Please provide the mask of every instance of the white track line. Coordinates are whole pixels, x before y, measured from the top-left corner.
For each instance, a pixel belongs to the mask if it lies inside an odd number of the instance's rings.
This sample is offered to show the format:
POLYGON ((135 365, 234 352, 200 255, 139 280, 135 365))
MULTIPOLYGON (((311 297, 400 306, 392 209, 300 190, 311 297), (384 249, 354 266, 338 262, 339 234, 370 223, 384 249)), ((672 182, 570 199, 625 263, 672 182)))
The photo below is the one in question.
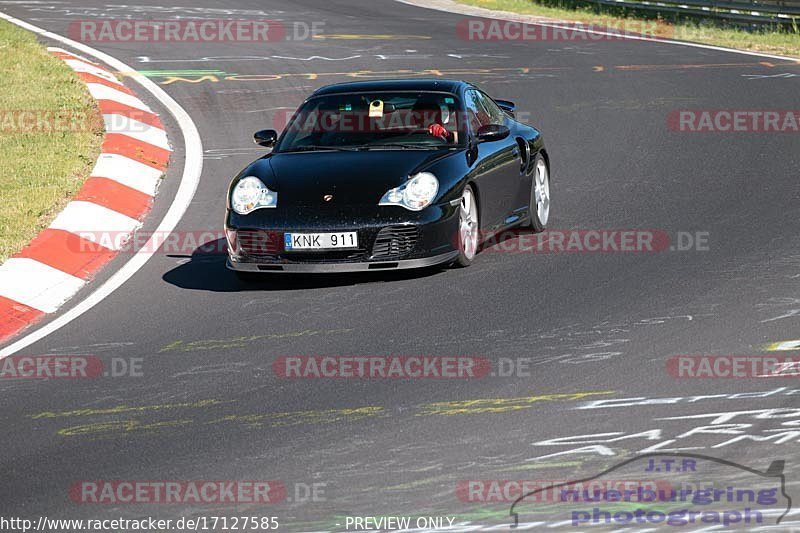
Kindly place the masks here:
POLYGON ((624 34, 587 29, 579 26, 565 25, 556 21, 552 22, 543 22, 540 17, 469 6, 452 2, 441 3, 437 4, 428 0, 394 0, 401 3, 417 7, 455 14, 516 22, 545 27, 557 28, 577 32, 608 36, 618 39, 634 40, 712 50, 795 62, 800 62, 800 58, 796 58, 757 52, 752 52, 698 43, 624 34))
POLYGON ((156 236, 171 233, 187 210, 196 191, 202 172, 203 154, 202 141, 195 125, 188 113, 160 87, 121 61, 105 53, 83 44, 45 30, 0 12, 0 18, 42 36, 62 43, 105 63, 117 71, 129 73, 129 77, 138 83, 162 104, 176 120, 182 133, 185 156, 183 172, 178 190, 167 212, 146 244, 126 263, 106 281, 85 298, 67 311, 50 322, 0 350, 0 360, 27 347, 68 324, 98 304, 122 285, 144 266, 153 254, 149 251, 157 245, 156 236))

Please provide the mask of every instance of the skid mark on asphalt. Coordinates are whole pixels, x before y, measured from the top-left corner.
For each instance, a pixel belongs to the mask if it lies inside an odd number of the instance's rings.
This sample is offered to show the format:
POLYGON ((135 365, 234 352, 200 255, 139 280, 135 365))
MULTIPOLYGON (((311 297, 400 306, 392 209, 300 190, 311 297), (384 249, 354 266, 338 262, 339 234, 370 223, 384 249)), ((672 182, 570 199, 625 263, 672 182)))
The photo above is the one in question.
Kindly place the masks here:
POLYGON ((318 330, 312 330, 308 329, 294 332, 246 336, 223 339, 212 339, 189 341, 177 340, 166 345, 159 350, 158 353, 173 352, 190 352, 206 350, 216 350, 245 347, 254 342, 268 340, 290 339, 302 337, 306 337, 323 336, 344 333, 355 331, 351 328, 344 328, 342 329, 318 330))
POLYGON ((779 74, 768 75, 750 74, 743 74, 741 75, 749 80, 776 79, 783 79, 800 78, 800 74, 792 73, 781 73, 779 74))
POLYGON ((358 40, 378 40, 385 41, 408 40, 416 41, 417 40, 431 40, 432 36, 418 35, 409 35, 377 34, 320 34, 313 36, 313 40, 345 40, 349 41, 358 40))
POLYGON ((95 354, 100 353, 117 353, 121 350, 129 348, 136 344, 133 342, 104 342, 85 345, 77 345, 53 348, 48 350, 48 354, 55 355, 55 354, 64 355, 83 355, 89 353, 95 354))
POLYGON ((60 17, 103 18, 118 19, 132 14, 167 15, 174 15, 179 17, 204 18, 217 18, 222 16, 257 17, 275 17, 287 15, 287 11, 272 9, 268 11, 252 9, 242 9, 194 6, 170 6, 115 4, 104 4, 100 7, 81 5, 64 5, 68 2, 14 0, 10 2, 0 2, 2 4, 17 4, 27 6, 28 11, 56 15, 60 17))
MULTIPOLYGON (((207 76, 228 76, 229 74, 222 70, 214 69, 205 70, 193 69, 194 70, 186 69, 180 70, 143 70, 139 71, 139 74, 149 77, 189 76, 194 76, 198 77, 207 76)), ((125 75, 132 74, 130 73, 125 73, 125 75)))
POLYGON ((592 459, 585 457, 570 461, 555 461, 517 464, 503 468, 498 468, 494 469, 494 472, 515 472, 535 470, 560 469, 569 469, 574 472, 592 459))
POLYGON ((264 151, 260 149, 250 149, 238 147, 236 148, 230 148, 210 149, 204 150, 204 160, 221 160, 230 157, 256 157, 256 154, 260 154, 264 151))
POLYGON ((763 313, 769 313, 770 317, 759 320, 760 323, 767 323, 794 317, 800 315, 800 298, 789 296, 782 296, 780 297, 771 297, 765 302, 755 304, 757 311, 763 313))
POLYGON ((172 378, 213 374, 238 374, 246 372, 250 365, 248 363, 240 362, 226 362, 228 363, 192 366, 186 370, 171 375, 172 378))
POLYGON ((658 98, 636 100, 632 99, 620 100, 604 99, 582 102, 574 102, 567 104, 558 104, 551 106, 551 109, 567 113, 574 113, 592 110, 649 110, 659 107, 666 107, 673 108, 678 105, 687 105, 699 102, 702 99, 698 97, 660 97, 658 98))
POLYGON ((362 58, 362 55, 354 55, 338 58, 334 58, 314 55, 305 57, 294 57, 274 55, 266 56, 256 56, 248 55, 246 56, 209 56, 198 58, 159 58, 155 59, 147 56, 140 56, 137 58, 139 63, 174 63, 179 64, 203 62, 237 62, 286 60, 289 61, 303 61, 305 62, 317 60, 322 61, 345 61, 362 58))
MULTIPOLYGON (((637 337, 649 332, 653 328, 661 329, 684 328, 691 322, 715 316, 713 313, 706 313, 707 308, 697 308, 687 315, 679 314, 680 310, 665 310, 664 315, 615 322, 609 321, 567 324, 552 329, 534 333, 507 329, 492 329, 479 334, 470 331, 460 332, 454 330, 451 335, 440 335, 430 348, 441 351, 447 350, 449 346, 459 346, 465 343, 475 346, 482 346, 489 342, 491 347, 484 355, 501 354, 524 354, 531 359, 530 366, 554 365, 570 365, 596 363, 623 356, 627 353, 625 347, 637 337)), ((404 339, 395 339, 395 346, 402 346, 404 339)))

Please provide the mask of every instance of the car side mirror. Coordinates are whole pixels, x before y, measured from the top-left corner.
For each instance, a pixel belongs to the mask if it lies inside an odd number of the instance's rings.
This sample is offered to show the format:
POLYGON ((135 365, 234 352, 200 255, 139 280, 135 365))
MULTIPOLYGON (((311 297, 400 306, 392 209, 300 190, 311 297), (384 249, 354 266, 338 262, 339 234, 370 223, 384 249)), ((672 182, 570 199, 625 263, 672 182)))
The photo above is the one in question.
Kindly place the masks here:
POLYGON ((488 142, 492 142, 501 140, 511 135, 508 126, 502 125, 491 124, 480 127, 477 132, 477 139, 479 143, 488 142))
POLYGON ((513 117, 515 112, 516 106, 514 102, 506 100, 495 100, 495 103, 505 112, 513 117))
POLYGON ((271 147, 275 145, 277 141, 278 135, 277 131, 273 130, 260 130, 254 134, 254 140, 255 144, 266 147, 271 147))

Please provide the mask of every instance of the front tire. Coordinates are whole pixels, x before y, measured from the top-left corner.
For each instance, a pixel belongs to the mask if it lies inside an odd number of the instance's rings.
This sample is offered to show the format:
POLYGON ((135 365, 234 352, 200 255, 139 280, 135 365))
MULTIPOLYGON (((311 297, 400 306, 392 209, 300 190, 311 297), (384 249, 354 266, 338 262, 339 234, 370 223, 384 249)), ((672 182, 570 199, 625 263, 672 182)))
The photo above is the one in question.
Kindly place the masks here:
POLYGON ((534 161, 534 171, 532 177, 532 181, 530 205, 530 220, 528 225, 535 232, 540 232, 544 231, 549 220, 550 208, 550 186, 549 169, 547 163, 541 154, 537 154, 534 161))
POLYGON ((459 254, 453 264, 459 267, 466 267, 470 265, 477 253, 479 242, 479 231, 480 227, 478 209, 476 198, 473 190, 471 186, 467 184, 462 195, 459 212, 459 224, 457 237, 459 254))

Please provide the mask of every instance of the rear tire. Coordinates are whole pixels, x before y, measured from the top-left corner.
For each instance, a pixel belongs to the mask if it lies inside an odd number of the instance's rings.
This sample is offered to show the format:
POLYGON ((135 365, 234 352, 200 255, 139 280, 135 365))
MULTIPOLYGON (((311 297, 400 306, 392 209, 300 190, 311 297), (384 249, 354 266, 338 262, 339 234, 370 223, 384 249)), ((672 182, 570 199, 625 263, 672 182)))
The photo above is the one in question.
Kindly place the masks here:
POLYGON ((462 195, 459 211, 459 224, 457 234, 457 238, 459 253, 453 265, 459 267, 467 267, 472 263, 478 250, 479 240, 479 231, 480 227, 477 201, 471 185, 467 185, 462 195))

